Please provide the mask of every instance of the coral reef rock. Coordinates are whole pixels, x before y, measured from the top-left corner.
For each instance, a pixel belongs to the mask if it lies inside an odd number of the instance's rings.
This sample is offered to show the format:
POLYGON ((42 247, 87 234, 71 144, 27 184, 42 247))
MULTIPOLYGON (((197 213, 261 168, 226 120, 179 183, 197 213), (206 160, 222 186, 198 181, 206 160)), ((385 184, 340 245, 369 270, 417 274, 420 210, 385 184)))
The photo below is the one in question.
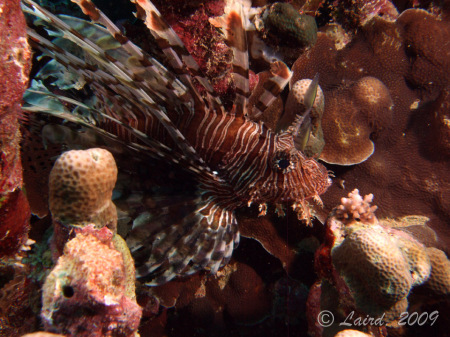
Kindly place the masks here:
POLYGON ((316 270, 323 280, 318 283, 315 297, 310 293, 310 311, 313 315, 317 310, 317 306, 323 310, 330 310, 339 316, 344 312, 356 311, 358 317, 368 316, 381 319, 391 327, 395 327, 401 313, 407 311, 409 295, 413 287, 429 289, 427 297, 430 301, 434 294, 448 295, 449 261, 443 252, 435 248, 427 248, 407 232, 402 230, 404 223, 400 223, 400 228, 395 228, 396 221, 379 221, 374 213, 377 207, 372 205, 373 195, 360 196, 358 190, 354 190, 346 198, 342 198, 341 203, 330 215, 327 221, 327 233, 325 242, 316 253, 316 270))
POLYGON ((127 282, 134 282, 134 278, 127 277, 127 271, 122 254, 116 250, 112 241, 113 233, 105 227, 97 231, 93 224, 80 229, 76 229, 77 235, 66 244, 63 255, 59 258, 57 264, 44 282, 42 299, 43 305, 41 314, 46 330, 72 336, 136 336, 142 312, 135 300, 127 296, 127 282))

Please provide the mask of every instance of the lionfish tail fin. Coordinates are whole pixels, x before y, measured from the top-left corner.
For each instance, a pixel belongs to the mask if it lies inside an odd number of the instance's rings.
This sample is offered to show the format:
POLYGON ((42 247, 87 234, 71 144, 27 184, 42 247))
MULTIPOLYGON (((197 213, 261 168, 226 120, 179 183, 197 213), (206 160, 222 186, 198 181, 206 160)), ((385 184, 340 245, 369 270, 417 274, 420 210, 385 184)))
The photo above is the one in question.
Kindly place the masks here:
POLYGON ((146 285, 153 286, 163 284, 178 276, 186 276, 201 270, 208 270, 214 274, 222 266, 228 263, 234 248, 239 244, 239 234, 237 228, 237 223, 233 211, 228 210, 212 200, 203 200, 202 197, 191 201, 165 207, 160 210, 163 214, 150 217, 147 222, 134 227, 127 239, 127 243, 135 259, 137 266, 137 275, 146 285))

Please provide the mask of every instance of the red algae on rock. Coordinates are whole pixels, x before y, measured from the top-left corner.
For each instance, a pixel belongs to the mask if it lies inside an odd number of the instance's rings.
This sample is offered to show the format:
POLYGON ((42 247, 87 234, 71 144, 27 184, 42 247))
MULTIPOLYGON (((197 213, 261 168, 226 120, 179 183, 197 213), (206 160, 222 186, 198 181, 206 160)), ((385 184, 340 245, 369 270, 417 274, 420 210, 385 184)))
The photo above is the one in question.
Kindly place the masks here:
MULTIPOLYGON (((76 236, 66 244, 63 255, 59 258, 57 264, 47 278, 43 287, 43 305, 41 315, 46 329, 73 336, 135 336, 139 325, 141 314, 141 309, 131 297, 127 296, 126 289, 128 280, 122 254, 116 250, 112 242, 113 233, 105 227, 99 230, 95 230, 92 225, 76 231, 76 236)), ((134 283, 134 277, 130 280, 134 283)))
POLYGON ((26 27, 25 20, 20 8, 20 1, 7 0, 0 4, 1 17, 0 24, 0 59, 0 80, 2 84, 0 88, 0 228, 1 256, 13 254, 27 241, 28 224, 30 213, 28 203, 22 191, 22 167, 20 157, 20 144, 19 117, 21 113, 20 105, 22 96, 28 83, 28 75, 30 68, 31 53, 26 38, 26 27))
POLYGON ((20 138, 18 119, 21 113, 20 106, 21 98, 28 84, 28 75, 30 70, 31 52, 26 39, 26 27, 25 20, 20 8, 20 1, 10 0, 4 0, 0 6, 2 20, 0 20, 0 39, 2 42, 0 45, 0 80, 2 84, 0 87, 0 194, 12 191, 17 188, 22 186, 22 168, 20 160, 19 148, 20 138))

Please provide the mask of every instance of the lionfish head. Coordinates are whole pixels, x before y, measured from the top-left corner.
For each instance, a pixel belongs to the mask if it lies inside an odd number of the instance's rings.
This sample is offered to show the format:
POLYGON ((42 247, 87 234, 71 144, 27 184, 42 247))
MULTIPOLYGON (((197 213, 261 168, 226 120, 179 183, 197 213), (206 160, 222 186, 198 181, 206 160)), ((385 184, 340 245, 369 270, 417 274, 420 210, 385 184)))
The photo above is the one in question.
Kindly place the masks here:
MULTIPOLYGON (((277 135, 273 149, 267 158, 266 171, 264 175, 264 179, 259 180, 253 189, 252 201, 264 204, 269 201, 281 204, 290 204, 301 214, 300 218, 305 219, 309 221, 309 209, 307 203, 307 199, 313 199, 320 204, 321 202, 319 195, 325 192, 331 184, 329 173, 326 168, 314 159, 307 157, 304 153, 305 146, 308 141, 311 130, 311 120, 309 115, 311 110, 316 96, 318 85, 318 74, 312 81, 305 95, 305 105, 307 109, 303 115, 298 115, 293 123, 288 130, 277 135)), ((264 205, 260 207, 264 210, 264 205)))

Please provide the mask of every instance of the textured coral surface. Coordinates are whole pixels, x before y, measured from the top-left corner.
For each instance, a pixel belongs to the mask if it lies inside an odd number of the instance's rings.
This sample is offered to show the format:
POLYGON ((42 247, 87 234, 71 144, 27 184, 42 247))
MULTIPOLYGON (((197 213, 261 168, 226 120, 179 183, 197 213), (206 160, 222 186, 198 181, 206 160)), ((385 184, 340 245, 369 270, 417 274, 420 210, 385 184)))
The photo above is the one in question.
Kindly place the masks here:
POLYGON ((0 79, 1 84, 0 89, 0 194, 14 190, 22 185, 22 169, 19 150, 20 136, 18 120, 20 113, 20 101, 28 83, 28 74, 30 70, 31 53, 26 38, 26 29, 25 21, 20 9, 20 2, 13 0, 5 0, 1 2, 0 39, 0 79))
POLYGON ((93 222, 99 227, 107 225, 111 227, 115 227, 117 217, 115 208, 111 201, 112 193, 117 177, 117 168, 113 156, 106 149, 93 149, 84 150, 74 150, 63 153, 56 162, 50 174, 49 183, 49 190, 50 194, 49 199, 50 209, 54 219, 66 224, 74 225, 93 222))

